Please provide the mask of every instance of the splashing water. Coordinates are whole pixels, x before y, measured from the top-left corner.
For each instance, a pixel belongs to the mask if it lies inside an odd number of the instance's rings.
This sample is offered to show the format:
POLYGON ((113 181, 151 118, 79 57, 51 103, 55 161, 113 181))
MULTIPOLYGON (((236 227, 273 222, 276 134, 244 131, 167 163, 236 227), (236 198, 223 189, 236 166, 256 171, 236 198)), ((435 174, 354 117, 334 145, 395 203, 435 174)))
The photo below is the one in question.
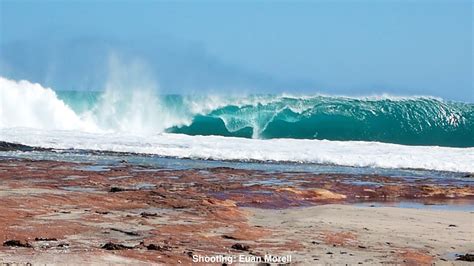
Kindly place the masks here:
POLYGON ((110 76, 103 92, 67 91, 56 92, 51 89, 25 81, 16 81, 0 78, 1 107, 0 128, 25 127, 43 129, 79 130, 87 132, 120 132, 147 135, 165 132, 193 135, 215 135, 267 139, 278 138, 377 141, 402 144, 465 147, 474 147, 474 104, 442 101, 444 100, 427 97, 392 97, 388 96, 359 98, 334 96, 327 96, 251 95, 243 97, 208 95, 200 96, 160 95, 155 80, 146 72, 146 66, 138 61, 129 62, 126 68, 112 57, 110 64, 110 76))

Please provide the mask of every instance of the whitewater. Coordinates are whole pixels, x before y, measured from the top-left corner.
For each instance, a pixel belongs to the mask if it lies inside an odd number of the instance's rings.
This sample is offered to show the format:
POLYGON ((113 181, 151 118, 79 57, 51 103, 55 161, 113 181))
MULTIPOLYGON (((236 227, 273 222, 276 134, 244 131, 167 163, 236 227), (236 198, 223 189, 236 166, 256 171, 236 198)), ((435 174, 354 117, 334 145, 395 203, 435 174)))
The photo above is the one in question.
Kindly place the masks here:
POLYGON ((155 88, 144 85, 144 89, 118 90, 114 88, 124 84, 111 84, 103 92, 90 94, 86 98, 83 93, 59 92, 28 81, 16 81, 0 77, 0 141, 12 142, 32 146, 60 150, 75 149, 149 154, 181 158, 223 160, 291 162, 339 165, 344 166, 419 169, 474 173, 473 122, 473 104, 449 103, 433 98, 398 98, 366 99, 323 96, 296 97, 283 95, 277 96, 220 97, 214 96, 192 97, 163 97, 157 94, 155 88), (401 145, 427 142, 435 145, 401 145), (388 132, 394 128, 399 128, 399 132, 388 132), (337 126, 321 128, 328 124, 337 126))

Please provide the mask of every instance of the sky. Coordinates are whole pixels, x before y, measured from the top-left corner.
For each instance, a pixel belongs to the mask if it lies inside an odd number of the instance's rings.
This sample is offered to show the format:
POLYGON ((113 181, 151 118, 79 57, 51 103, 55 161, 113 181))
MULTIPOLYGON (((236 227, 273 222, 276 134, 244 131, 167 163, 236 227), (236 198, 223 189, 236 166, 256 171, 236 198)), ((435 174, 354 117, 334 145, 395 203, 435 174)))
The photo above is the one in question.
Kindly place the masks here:
POLYGON ((107 78, 108 64, 111 54, 118 56, 125 67, 132 62, 141 62, 158 82, 161 90, 167 93, 177 93, 203 91, 244 91, 250 93, 280 93, 311 94, 320 93, 350 95, 392 94, 397 95, 431 95, 447 99, 474 102, 473 67, 473 1, 452 0, 448 1, 285 1, 68 1, 12 1, 0 0, 0 75, 15 79, 26 79, 59 89, 100 89, 107 78))

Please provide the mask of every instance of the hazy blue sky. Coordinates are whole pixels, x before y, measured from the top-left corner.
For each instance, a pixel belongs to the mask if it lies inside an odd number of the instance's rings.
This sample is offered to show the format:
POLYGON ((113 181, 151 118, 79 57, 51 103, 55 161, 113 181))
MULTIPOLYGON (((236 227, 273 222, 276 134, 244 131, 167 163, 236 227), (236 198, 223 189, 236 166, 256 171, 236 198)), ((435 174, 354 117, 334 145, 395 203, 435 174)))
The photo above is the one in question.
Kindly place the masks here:
POLYGON ((16 78, 26 78, 64 89, 97 88, 107 71, 105 61, 111 50, 128 58, 137 58, 151 69, 165 92, 207 89, 242 89, 252 92, 276 92, 356 94, 388 93, 403 95, 419 94, 439 96, 450 99, 474 101, 473 72, 473 26, 471 1, 315 1, 287 2, 263 1, 178 2, 144 1, 10 1, 0 0, 0 74, 16 78))

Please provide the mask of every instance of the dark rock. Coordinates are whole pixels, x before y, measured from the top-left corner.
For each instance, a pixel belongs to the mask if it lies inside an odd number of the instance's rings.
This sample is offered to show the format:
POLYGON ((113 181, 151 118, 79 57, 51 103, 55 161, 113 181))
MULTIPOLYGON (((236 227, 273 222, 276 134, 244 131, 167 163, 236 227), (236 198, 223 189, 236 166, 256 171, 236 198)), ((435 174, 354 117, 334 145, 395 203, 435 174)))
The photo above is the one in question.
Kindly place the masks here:
POLYGON ((111 187, 109 191, 110 192, 114 193, 119 192, 127 191, 127 189, 118 187, 111 187))
POLYGON ((37 238, 39 237, 35 238, 35 241, 59 241, 55 238, 37 238))
POLYGON ((456 260, 459 261, 463 261, 474 262, 474 254, 465 253, 467 254, 463 255, 456 255, 458 256, 456 260))
POLYGON ((329 255, 330 255, 334 254, 333 253, 329 251, 327 252, 325 253, 329 255))
POLYGON ((109 242, 105 244, 100 248, 108 250, 119 250, 132 249, 132 247, 129 247, 121 244, 117 244, 110 242, 109 242))
POLYGON ((154 244, 150 244, 145 247, 149 250, 166 251, 171 251, 171 247, 166 245, 158 245, 154 244))
POLYGON ((8 240, 3 243, 3 246, 16 247, 21 247, 32 248, 32 246, 27 242, 24 243, 19 240, 8 240))
POLYGON ((457 227, 457 225, 451 224, 447 227, 457 227))
POLYGON ((235 244, 230 247, 237 250, 245 251, 248 251, 249 250, 249 246, 238 243, 235 244))
POLYGON ((48 151, 53 150, 49 148, 33 147, 17 143, 6 142, 4 141, 0 141, 0 151, 48 151))
POLYGON ((110 228, 110 230, 119 232, 123 233, 127 235, 134 236, 139 236, 140 234, 136 232, 131 231, 127 231, 120 229, 114 228, 110 228))
POLYGON ((234 240, 238 240, 238 239, 232 236, 228 235, 222 235, 222 238, 234 240))
POLYGON ((0 142, 0 151, 32 151, 33 149, 32 147, 20 144, 1 141, 0 142))
POLYGON ((359 244, 358 248, 364 249, 368 248, 366 246, 360 245, 359 244))
POLYGON ((142 212, 140 215, 145 218, 150 217, 156 217, 159 215, 156 213, 142 212))

